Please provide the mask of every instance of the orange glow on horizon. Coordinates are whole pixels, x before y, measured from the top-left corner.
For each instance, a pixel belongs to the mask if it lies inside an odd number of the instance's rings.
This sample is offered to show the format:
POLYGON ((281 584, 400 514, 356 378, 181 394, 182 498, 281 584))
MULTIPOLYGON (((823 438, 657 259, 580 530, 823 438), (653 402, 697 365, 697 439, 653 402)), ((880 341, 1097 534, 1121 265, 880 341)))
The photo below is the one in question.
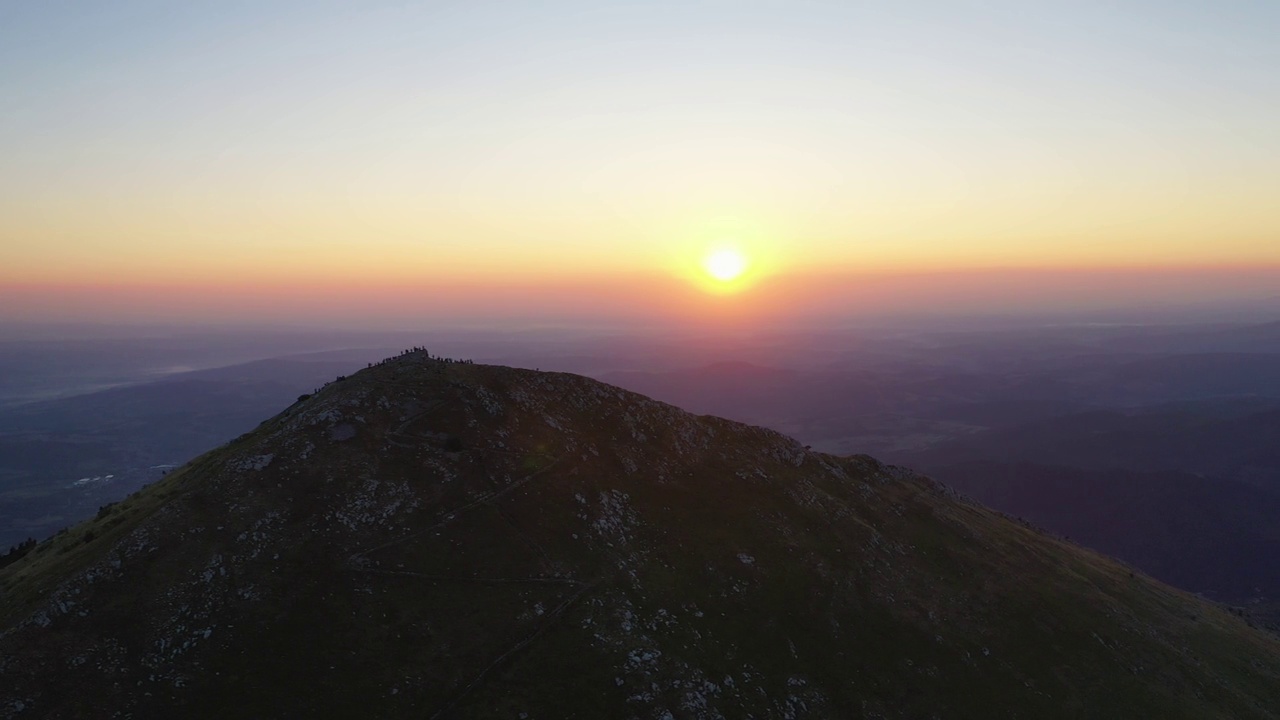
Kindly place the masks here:
POLYGON ((659 273, 608 273, 591 277, 497 281, 483 279, 377 283, 359 277, 313 282, 250 278, 136 283, 119 279, 86 283, 0 283, 0 321, 38 320, 226 322, 401 326, 480 323, 536 324, 550 321, 625 327, 644 323, 670 327, 742 328, 763 327, 805 317, 852 318, 898 313, 952 314, 969 312, 1008 314, 1274 297, 1280 284, 1280 265, 1161 268, 1038 268, 902 272, 796 271, 761 274, 754 262, 738 279, 725 283, 714 279, 703 269, 694 277, 659 273))

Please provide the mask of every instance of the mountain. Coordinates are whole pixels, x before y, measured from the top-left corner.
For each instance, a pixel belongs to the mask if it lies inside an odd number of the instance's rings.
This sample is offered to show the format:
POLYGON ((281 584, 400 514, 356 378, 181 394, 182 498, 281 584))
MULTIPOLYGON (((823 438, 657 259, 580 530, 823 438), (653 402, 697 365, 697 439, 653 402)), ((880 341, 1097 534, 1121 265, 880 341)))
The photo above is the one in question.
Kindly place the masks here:
POLYGON ((957 497, 938 483, 863 456, 839 457, 812 452, 778 433, 681 410, 580 376, 439 361, 414 351, 329 385, 249 432, 0 568, 0 710, 10 717, 816 718, 1031 717, 1280 718, 1280 642, 1230 611, 957 497))

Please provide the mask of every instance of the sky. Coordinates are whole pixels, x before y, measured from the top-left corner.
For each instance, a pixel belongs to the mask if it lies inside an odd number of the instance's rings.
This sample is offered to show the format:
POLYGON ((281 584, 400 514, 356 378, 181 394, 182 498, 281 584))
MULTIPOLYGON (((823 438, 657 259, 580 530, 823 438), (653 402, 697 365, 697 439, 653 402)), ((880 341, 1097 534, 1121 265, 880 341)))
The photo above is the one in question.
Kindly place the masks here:
POLYGON ((1280 239, 1280 2, 1238 2, 467 2, 77 3, 0 1, 0 319, 409 319, 418 316, 738 318, 789 308, 837 315, 890 307, 947 309, 1227 299, 1279 293, 1280 239), (747 272, 729 283, 707 275, 703 260, 726 247, 740 255, 747 272))

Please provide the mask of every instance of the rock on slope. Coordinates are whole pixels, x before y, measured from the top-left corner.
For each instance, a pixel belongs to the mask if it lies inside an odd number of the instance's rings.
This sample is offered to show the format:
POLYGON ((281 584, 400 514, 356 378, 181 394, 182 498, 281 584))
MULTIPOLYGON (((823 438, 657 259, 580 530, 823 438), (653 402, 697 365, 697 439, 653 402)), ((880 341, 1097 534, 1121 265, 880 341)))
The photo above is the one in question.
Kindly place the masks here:
POLYGON ((955 497, 928 480, 864 457, 841 458, 810 452, 777 433, 680 410, 582 377, 436 361, 419 352, 405 355, 330 385, 246 435, 48 542, 0 573, 0 712, 13 717, 956 718, 1260 718, 1280 716, 1280 643, 1227 612, 1085 550, 1043 535, 955 497))

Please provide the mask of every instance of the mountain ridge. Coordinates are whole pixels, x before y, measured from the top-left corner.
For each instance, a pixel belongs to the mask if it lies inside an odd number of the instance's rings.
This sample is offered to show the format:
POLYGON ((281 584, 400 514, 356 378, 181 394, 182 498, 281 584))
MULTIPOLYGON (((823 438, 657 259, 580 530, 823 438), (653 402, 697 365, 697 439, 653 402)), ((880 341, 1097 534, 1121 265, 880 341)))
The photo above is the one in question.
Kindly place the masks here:
POLYGON ((1221 608, 961 499, 940 484, 865 456, 837 457, 809 451, 779 433, 681 410, 580 376, 441 361, 419 351, 405 354, 326 386, 240 438, 44 544, 0 573, 0 709, 15 717, 74 717, 105 709, 135 717, 317 714, 399 717, 972 717, 1274 717, 1280 701, 1280 643, 1221 608))

